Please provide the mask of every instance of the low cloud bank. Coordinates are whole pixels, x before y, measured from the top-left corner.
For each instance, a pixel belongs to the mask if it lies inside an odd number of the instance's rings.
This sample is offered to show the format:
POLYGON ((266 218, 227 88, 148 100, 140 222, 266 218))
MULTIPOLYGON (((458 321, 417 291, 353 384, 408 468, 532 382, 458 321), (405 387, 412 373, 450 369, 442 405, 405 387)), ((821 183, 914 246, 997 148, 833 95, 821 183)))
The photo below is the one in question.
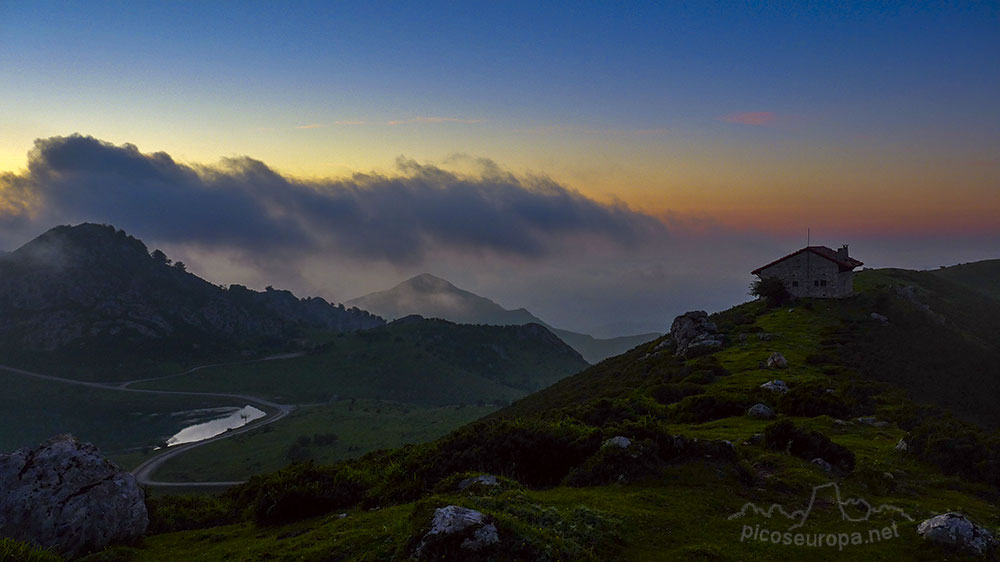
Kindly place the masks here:
POLYGON ((260 161, 246 157, 230 158, 213 165, 180 164, 164 152, 145 154, 132 144, 118 146, 87 136, 75 135, 36 140, 26 172, 0 174, 0 229, 21 230, 32 224, 40 231, 55 224, 87 221, 109 223, 160 243, 241 249, 260 253, 305 254, 328 251, 362 260, 384 260, 395 263, 418 263, 435 251, 540 259, 577 240, 597 241, 624 249, 642 247, 666 237, 667 229, 661 221, 620 204, 602 204, 543 176, 517 176, 488 160, 480 160, 477 174, 466 175, 400 158, 397 175, 359 174, 344 179, 307 181, 281 175, 260 161))

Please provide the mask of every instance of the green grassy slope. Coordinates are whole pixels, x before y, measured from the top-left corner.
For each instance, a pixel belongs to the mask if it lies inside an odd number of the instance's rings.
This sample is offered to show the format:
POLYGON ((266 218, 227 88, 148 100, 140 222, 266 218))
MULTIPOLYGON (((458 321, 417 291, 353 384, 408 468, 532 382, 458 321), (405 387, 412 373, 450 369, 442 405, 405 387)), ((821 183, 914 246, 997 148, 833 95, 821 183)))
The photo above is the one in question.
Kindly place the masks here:
POLYGON ((221 498, 187 504, 165 499, 153 501, 155 535, 128 553, 136 560, 225 560, 237 551, 244 560, 407 560, 425 530, 433 508, 456 503, 494 516, 502 539, 499 548, 469 560, 907 560, 974 559, 924 542, 914 533, 917 521, 947 510, 962 510, 987 527, 1000 528, 1000 438, 910 401, 904 388, 867 379, 853 363, 858 341, 888 327, 869 317, 885 284, 871 276, 871 293, 861 279, 865 294, 843 301, 803 301, 790 308, 768 310, 754 302, 714 316, 730 343, 711 355, 682 361, 655 341, 595 366, 429 444, 376 453, 328 467, 300 465, 253 480, 221 498), (747 528, 785 529, 780 520, 761 517, 729 518, 749 501, 764 508, 776 502, 789 510, 805 508, 813 492, 835 482, 843 498, 862 498, 873 505, 892 504, 915 521, 886 510, 862 522, 845 521, 832 495, 820 495, 802 532, 859 534, 864 544, 817 548, 778 545, 742 538, 747 528), (456 480, 471 472, 487 472, 504 476, 502 486, 456 490, 456 480), (747 407, 760 401, 777 410, 777 422, 746 418, 747 407), (758 387, 774 377, 786 381, 792 391, 779 396, 758 387), (787 356, 790 367, 783 370, 768 369, 763 363, 773 351, 787 356), (619 434, 634 441, 628 450, 602 447, 602 441, 619 434), (840 467, 830 474, 809 461, 817 456, 840 467), (871 530, 880 531, 896 525, 889 537, 871 540, 871 530), (910 445, 906 453, 894 450, 901 437, 910 445))
POLYGON ((995 259, 957 265, 927 272, 932 276, 939 277, 957 283, 981 293, 995 300, 1000 300, 1000 259, 995 259))
POLYGON ((847 343, 838 352, 865 377, 893 383, 908 390, 917 401, 934 403, 948 408, 964 418, 992 428, 1000 427, 1000 368, 1000 302, 931 272, 891 270, 864 271, 857 279, 857 287, 863 294, 863 305, 888 317, 889 325, 875 329, 859 329, 867 324, 845 325, 836 337, 847 343))
POLYGON ((479 326, 459 325, 440 320, 404 319, 384 327, 335 337, 319 351, 297 358, 206 369, 189 374, 140 384, 139 388, 247 393, 291 403, 316 403, 338 398, 363 398, 387 400, 432 406, 482 401, 505 402, 546 386, 588 366, 578 354, 541 326, 479 326))
POLYGON ((302 407, 285 419, 257 430, 203 446, 168 461, 153 476, 159 481, 220 482, 244 480, 254 475, 277 470, 294 461, 310 461, 326 463, 357 457, 375 450, 395 448, 410 443, 420 443, 434 440, 459 427, 495 410, 496 406, 452 406, 429 408, 397 403, 371 400, 346 400, 330 404, 302 407))

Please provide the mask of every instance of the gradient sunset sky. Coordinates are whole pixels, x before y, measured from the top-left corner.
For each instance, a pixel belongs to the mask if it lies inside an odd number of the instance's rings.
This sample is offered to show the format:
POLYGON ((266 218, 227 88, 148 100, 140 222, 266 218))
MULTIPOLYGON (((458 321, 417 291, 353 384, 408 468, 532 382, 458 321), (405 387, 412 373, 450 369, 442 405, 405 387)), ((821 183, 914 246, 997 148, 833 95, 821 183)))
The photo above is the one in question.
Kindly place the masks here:
MULTIPOLYGON (((424 182, 436 170, 485 184, 506 173, 523 190, 565 189, 574 210, 591 203, 621 220, 596 234, 628 248, 607 253, 635 264, 634 285, 664 276, 660 293, 637 299, 631 310, 645 310, 667 290, 672 296, 650 314, 666 314, 703 294, 703 307, 724 306, 738 287, 744 298, 748 270, 803 245, 805 228, 812 228, 815 243, 866 245, 870 265, 924 266, 1000 256, 1000 4, 993 2, 546 3, 128 2, 65 3, 0 1, 0 174, 0 249, 10 249, 48 227, 45 220, 114 222, 204 267, 199 275, 253 283, 274 272, 241 256, 239 239, 225 246, 167 234, 169 229, 146 228, 142 217, 55 196, 51 177, 27 170, 34 143, 80 133, 110 150, 132 143, 141 154, 165 153, 216 190, 208 175, 247 176, 220 159, 253 158, 282 179, 309 190, 380 189, 373 178, 409 177, 419 165, 424 182), (633 249, 631 228, 648 235, 650 216, 667 231, 659 252, 633 249), (721 271, 730 266, 737 272, 706 293, 696 291, 698 271, 721 271)), ((540 312, 577 327, 613 321, 614 306, 593 296, 622 282, 609 277, 601 260, 553 249, 532 253, 487 241, 482 252, 446 239, 454 233, 422 230, 420 236, 433 240, 418 259, 396 259, 389 253, 365 263, 364 272, 335 275, 303 257, 284 281, 301 291, 326 293, 338 300, 385 287, 409 274, 432 268, 511 306, 547 307, 552 299, 529 292, 589 273, 575 297, 540 312), (514 262, 523 274, 518 282, 500 281, 514 262), (593 303, 593 310, 568 314, 569 302, 593 303), (470 274, 468 255, 479 261, 470 274)), ((530 226, 540 232, 563 232, 554 212, 530 226)), ((55 170, 54 153, 36 148, 31 158, 50 158, 37 167, 55 170)), ((358 259, 343 243, 314 248, 358 259)), ((497 200, 490 186, 484 200, 497 200)))

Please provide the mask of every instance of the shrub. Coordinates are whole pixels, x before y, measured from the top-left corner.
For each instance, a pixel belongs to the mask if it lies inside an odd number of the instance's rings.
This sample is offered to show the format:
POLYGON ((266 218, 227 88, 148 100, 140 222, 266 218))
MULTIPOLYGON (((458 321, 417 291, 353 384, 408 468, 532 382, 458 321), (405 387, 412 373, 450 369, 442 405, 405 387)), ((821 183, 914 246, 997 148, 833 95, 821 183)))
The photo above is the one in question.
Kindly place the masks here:
POLYGON ((847 416, 849 409, 843 399, 835 393, 828 393, 825 385, 817 383, 811 383, 794 386, 778 400, 778 411, 789 416, 812 417, 823 415, 827 415, 837 418, 842 418, 847 416))
POLYGON ((726 394, 700 394, 686 397, 674 406, 672 413, 675 420, 680 423, 700 423, 730 417, 743 415, 746 410, 750 405, 750 401, 745 397, 726 394))
POLYGON ((751 283, 749 295, 765 299, 769 307, 777 307, 789 302, 792 298, 783 281, 775 277, 768 277, 755 280, 751 283))
POLYGON ((577 487, 602 485, 617 482, 631 482, 661 474, 665 463, 658 453, 657 444, 651 440, 645 440, 641 442, 633 442, 627 449, 612 445, 602 447, 582 464, 572 469, 563 481, 565 485, 577 487))
POLYGON ((792 454, 806 460, 811 460, 818 457, 847 472, 852 471, 855 465, 855 458, 853 453, 845 447, 832 442, 828 437, 819 432, 801 429, 789 420, 782 420, 766 426, 764 434, 765 445, 769 448, 775 450, 786 450, 792 454))
POLYGON ((671 404, 679 401, 687 397, 704 393, 705 391, 704 387, 697 384, 684 382, 680 383, 670 383, 657 385, 650 389, 650 395, 658 402, 662 404, 671 404))
POLYGON ((712 370, 706 369, 700 369, 695 371, 690 375, 686 377, 682 380, 682 383, 699 384, 709 384, 714 380, 715 376, 712 370))
POLYGON ((371 483, 364 475, 345 464, 329 466, 316 466, 310 462, 291 465, 274 473, 253 477, 247 482, 226 492, 235 507, 259 524, 268 525, 280 524, 325 513, 334 509, 348 507, 360 502, 371 483))
POLYGON ((206 496, 150 496, 147 492, 146 503, 149 520, 148 533, 155 534, 211 527, 237 522, 237 518, 233 504, 228 497, 206 496))
POLYGON ((408 460, 406 477, 422 481, 424 485, 432 485, 455 472, 478 471, 510 477, 530 487, 555 485, 575 466, 591 455, 600 445, 600 435, 596 430, 571 423, 553 423, 519 420, 502 420, 469 425, 435 443, 431 451, 408 460))

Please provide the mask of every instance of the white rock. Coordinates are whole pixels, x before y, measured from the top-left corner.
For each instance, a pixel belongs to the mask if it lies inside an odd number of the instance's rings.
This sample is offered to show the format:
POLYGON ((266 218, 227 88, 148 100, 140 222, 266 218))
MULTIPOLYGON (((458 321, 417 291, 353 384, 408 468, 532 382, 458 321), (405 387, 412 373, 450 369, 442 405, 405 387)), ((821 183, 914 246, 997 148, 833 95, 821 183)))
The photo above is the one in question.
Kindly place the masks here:
POLYGON ((70 435, 58 435, 34 449, 25 448, 9 455, 0 455, 0 536, 10 537, 54 550, 71 557, 115 543, 131 541, 143 535, 148 525, 148 517, 143 493, 134 476, 105 459, 94 445, 80 442, 70 435))
POLYGON ((760 386, 760 388, 773 392, 781 394, 785 393, 789 391, 789 389, 785 382, 781 380, 776 379, 765 383, 760 386))
POLYGON ((773 409, 762 403, 757 403, 749 408, 746 414, 748 417, 760 419, 772 419, 776 417, 776 415, 773 409))
POLYGON ((936 543, 950 545, 960 549, 982 555, 997 547, 997 542, 987 530, 975 524, 961 513, 950 512, 935 516, 922 522, 918 525, 917 532, 926 540, 936 543))
POLYGON ((817 457, 817 458, 812 459, 811 463, 817 466, 827 473, 832 473, 833 469, 832 465, 828 462, 821 458, 817 457))
POLYGON ((632 445, 632 441, 626 437, 622 436, 615 436, 605 441, 602 445, 604 447, 617 447, 622 449, 626 449, 632 445))
POLYGON ((463 490, 474 484, 478 484, 484 486, 495 486, 499 485, 499 481, 496 476, 487 474, 488 475, 481 475, 464 479, 459 482, 458 487, 459 490, 463 490))
POLYGON ((788 367, 788 362, 786 358, 779 352, 773 352, 769 357, 766 364, 768 368, 777 369, 784 369, 788 367))

